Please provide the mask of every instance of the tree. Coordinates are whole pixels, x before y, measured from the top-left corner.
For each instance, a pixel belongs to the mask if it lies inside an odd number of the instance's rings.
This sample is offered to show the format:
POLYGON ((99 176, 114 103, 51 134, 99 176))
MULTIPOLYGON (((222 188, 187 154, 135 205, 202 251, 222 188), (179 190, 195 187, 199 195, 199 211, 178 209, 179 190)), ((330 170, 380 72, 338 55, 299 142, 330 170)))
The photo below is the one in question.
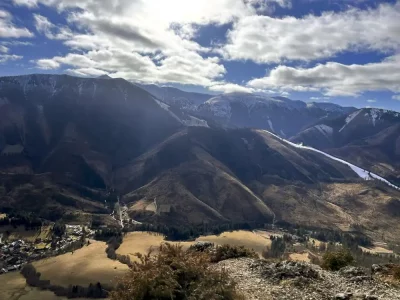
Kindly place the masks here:
POLYGON ((66 225, 59 221, 55 223, 53 227, 53 232, 56 236, 60 237, 64 235, 66 231, 66 225))
POLYGON ((321 267, 325 269, 335 271, 339 270, 344 267, 350 265, 354 260, 354 259, 349 250, 344 248, 334 252, 327 252, 324 254, 321 267))

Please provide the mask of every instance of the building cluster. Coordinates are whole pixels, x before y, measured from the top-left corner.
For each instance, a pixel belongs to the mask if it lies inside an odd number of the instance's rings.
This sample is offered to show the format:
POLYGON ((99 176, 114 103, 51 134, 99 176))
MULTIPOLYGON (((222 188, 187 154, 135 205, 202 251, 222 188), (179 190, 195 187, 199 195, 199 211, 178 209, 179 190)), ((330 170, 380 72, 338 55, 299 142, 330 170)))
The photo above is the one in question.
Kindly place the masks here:
POLYGON ((94 231, 85 228, 79 225, 67 225, 65 234, 61 237, 54 237, 48 240, 44 240, 38 239, 34 242, 30 242, 22 240, 9 241, 3 238, 0 238, 0 274, 9 272, 21 269, 24 264, 44 258, 60 254, 80 248, 83 245, 82 238, 94 235, 94 231))

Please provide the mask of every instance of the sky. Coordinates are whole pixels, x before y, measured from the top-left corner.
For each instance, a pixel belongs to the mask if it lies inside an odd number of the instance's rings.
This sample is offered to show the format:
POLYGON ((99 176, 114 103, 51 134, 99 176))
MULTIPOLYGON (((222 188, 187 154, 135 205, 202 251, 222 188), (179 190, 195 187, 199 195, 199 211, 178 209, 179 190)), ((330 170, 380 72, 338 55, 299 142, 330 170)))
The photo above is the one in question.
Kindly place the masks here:
POLYGON ((40 73, 63 73, 78 76, 94 77, 106 74, 112 77, 121 77, 134 82, 149 83, 179 87, 184 90, 208 93, 250 92, 268 95, 278 95, 298 100, 336 103, 344 106, 375 107, 400 111, 400 0, 175 0, 0 0, 0 76, 40 73))

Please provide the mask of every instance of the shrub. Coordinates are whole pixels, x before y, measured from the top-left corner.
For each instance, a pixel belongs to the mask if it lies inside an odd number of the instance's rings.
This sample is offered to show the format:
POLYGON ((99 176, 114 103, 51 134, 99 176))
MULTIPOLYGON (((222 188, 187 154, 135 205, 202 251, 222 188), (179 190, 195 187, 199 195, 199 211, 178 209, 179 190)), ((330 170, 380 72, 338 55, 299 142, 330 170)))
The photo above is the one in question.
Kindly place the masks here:
POLYGON ((337 251, 331 252, 326 252, 323 257, 321 267, 328 270, 336 271, 342 268, 351 264, 354 260, 354 259, 349 250, 346 249, 342 249, 337 251))
POLYGON ((225 244, 216 248, 215 252, 212 254, 211 259, 212 262, 217 262, 228 259, 245 257, 258 258, 258 255, 252 250, 248 249, 243 246, 233 246, 225 244))
POLYGON ((141 262, 133 262, 131 270, 126 276, 122 278, 117 287, 111 294, 111 300, 130 300, 155 299, 164 300, 175 299, 179 300, 187 299, 191 300, 198 299, 205 299, 209 300, 218 299, 225 299, 230 300, 243 299, 241 295, 236 291, 234 282, 229 279, 228 275, 224 272, 209 270, 210 260, 209 254, 195 251, 184 251, 181 246, 177 246, 168 244, 164 244, 160 246, 158 255, 151 255, 150 251, 147 255, 136 254, 141 262))
POLYGON ((398 265, 394 267, 393 270, 393 278, 400 281, 400 265, 398 265))

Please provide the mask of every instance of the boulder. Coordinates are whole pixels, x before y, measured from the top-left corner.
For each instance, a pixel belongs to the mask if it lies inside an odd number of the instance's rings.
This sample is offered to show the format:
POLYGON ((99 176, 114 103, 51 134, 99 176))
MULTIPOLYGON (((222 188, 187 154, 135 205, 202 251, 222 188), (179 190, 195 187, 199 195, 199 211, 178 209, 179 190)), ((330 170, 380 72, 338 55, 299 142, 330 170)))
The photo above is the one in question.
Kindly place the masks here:
POLYGON ((339 270, 339 273, 343 276, 350 278, 352 277, 363 276, 367 276, 368 274, 366 269, 359 267, 347 266, 339 270))

